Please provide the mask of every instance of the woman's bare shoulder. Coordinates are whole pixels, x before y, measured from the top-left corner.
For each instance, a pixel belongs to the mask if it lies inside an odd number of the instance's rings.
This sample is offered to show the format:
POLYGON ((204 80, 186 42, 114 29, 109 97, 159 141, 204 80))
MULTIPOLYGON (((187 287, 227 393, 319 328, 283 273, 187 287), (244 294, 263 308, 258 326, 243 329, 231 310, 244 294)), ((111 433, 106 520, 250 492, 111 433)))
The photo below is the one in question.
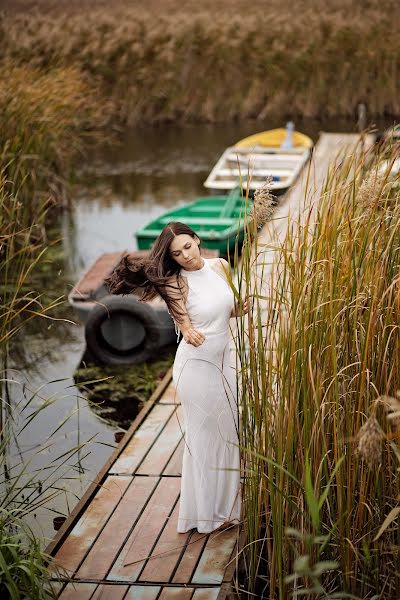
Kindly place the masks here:
POLYGON ((213 270, 219 275, 227 281, 229 282, 231 277, 230 270, 230 266, 228 262, 224 259, 220 257, 217 258, 210 259, 208 259, 212 261, 212 264, 210 261, 210 265, 213 270))
POLYGON ((224 258, 220 257, 218 257, 209 259, 208 260, 209 263, 213 268, 222 269, 225 271, 229 270, 230 268, 229 264, 224 258))

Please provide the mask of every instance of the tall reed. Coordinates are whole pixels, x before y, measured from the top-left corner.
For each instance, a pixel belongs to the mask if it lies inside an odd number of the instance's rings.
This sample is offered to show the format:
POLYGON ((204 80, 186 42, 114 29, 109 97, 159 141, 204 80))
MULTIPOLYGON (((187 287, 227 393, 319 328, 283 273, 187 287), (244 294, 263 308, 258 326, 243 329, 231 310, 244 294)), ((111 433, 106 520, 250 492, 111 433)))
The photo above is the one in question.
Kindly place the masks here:
POLYGON ((94 91, 91 98, 97 104, 109 98, 112 103, 112 120, 123 124, 154 123, 162 121, 228 121, 238 118, 264 118, 270 114, 318 117, 345 115, 353 118, 359 101, 367 104, 371 115, 399 115, 399 40, 397 24, 400 15, 398 3, 391 0, 377 0, 361 3, 357 0, 336 0, 322 5, 319 0, 300 0, 294 12, 292 2, 254 0, 250 12, 245 1, 223 0, 217 3, 194 0, 183 4, 177 0, 134 3, 125 1, 107 6, 91 1, 75 3, 47 3, 43 0, 40 10, 11 10, 0 18, 0 55, 18 65, 31 66, 47 72, 50 68, 76 68, 94 91))
POLYGON ((29 393, 29 383, 22 389, 20 399, 14 392, 12 402, 10 388, 18 385, 10 367, 19 368, 18 357, 13 350, 13 342, 30 321, 44 319, 48 323, 55 319, 55 310, 66 301, 63 295, 49 299, 44 290, 34 284, 34 275, 47 258, 49 246, 55 242, 49 239, 47 228, 59 207, 72 159, 79 148, 78 135, 97 109, 87 104, 88 89, 74 70, 63 69, 47 74, 35 72, 32 68, 7 65, 0 83, 0 117, 2 124, 0 138, 0 414, 0 596, 17 600, 27 597, 40 600, 54 596, 47 565, 49 559, 43 551, 41 542, 27 525, 27 517, 50 502, 57 495, 65 493, 61 480, 71 468, 69 461, 87 445, 87 441, 57 457, 56 435, 61 425, 55 426, 55 430, 28 460, 20 451, 15 452, 21 433, 39 418, 43 410, 55 403, 57 398, 40 398, 40 391, 29 393), (52 460, 44 469, 34 467, 35 458, 51 450, 52 460))
MULTIPOLYGON (((249 592, 265 598, 400 598, 399 563, 399 530, 396 519, 399 512, 399 401, 396 394, 400 388, 399 320, 400 298, 400 192, 388 174, 376 174, 380 156, 374 157, 365 173, 366 156, 360 152, 342 157, 340 163, 332 167, 319 198, 303 212, 300 218, 291 222, 284 240, 251 245, 254 223, 247 223, 248 233, 240 267, 239 289, 252 300, 253 308, 248 319, 239 319, 237 345, 241 371, 242 441, 245 471, 244 498, 247 540, 243 555, 249 592)), ((398 148, 388 149, 393 161, 398 154, 398 148)))
MULTIPOLYGON (((59 68, 44 72, 29 66, 17 66, 11 62, 3 62, 1 66, 2 76, 0 80, 0 161, 2 177, 2 187, 12 195, 18 196, 18 202, 22 204, 18 212, 19 225, 28 227, 33 223, 50 197, 54 209, 61 207, 60 199, 66 202, 65 189, 72 167, 83 147, 82 143, 83 139, 92 136, 94 123, 99 127, 103 122, 102 107, 95 103, 91 97, 92 92, 77 68, 59 68)), ((48 222, 50 213, 48 212, 44 226, 48 222)))

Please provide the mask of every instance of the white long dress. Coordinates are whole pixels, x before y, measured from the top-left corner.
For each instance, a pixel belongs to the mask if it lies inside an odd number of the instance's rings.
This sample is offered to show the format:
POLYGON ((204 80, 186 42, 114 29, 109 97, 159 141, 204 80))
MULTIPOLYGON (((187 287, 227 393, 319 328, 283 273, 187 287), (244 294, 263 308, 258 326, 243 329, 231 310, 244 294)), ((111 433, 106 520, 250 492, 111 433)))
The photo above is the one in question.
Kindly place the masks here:
POLYGON ((203 533, 211 532, 227 521, 240 520, 240 458, 238 442, 238 420, 236 378, 236 370, 229 359, 230 333, 229 324, 230 314, 234 304, 234 295, 226 279, 214 271, 209 260, 204 259, 203 267, 195 271, 181 270, 181 275, 187 278, 188 288, 186 307, 192 326, 205 335, 205 341, 198 347, 188 344, 183 338, 178 347, 173 368, 173 379, 178 397, 183 405, 185 437, 185 445, 183 458, 179 512, 177 531, 182 533, 194 528, 203 533))

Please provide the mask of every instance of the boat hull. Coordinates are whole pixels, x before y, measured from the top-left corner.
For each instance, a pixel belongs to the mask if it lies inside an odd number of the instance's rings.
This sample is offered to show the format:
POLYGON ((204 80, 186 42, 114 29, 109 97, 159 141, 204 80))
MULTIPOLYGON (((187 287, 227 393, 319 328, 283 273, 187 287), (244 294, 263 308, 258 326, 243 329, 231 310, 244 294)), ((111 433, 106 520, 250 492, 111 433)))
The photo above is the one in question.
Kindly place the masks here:
POLYGON ((244 216, 250 209, 252 203, 243 198, 239 190, 235 187, 229 195, 210 196, 198 199, 191 203, 177 208, 162 215, 135 233, 136 240, 139 250, 146 250, 150 249, 161 232, 168 223, 176 221, 186 224, 193 229, 201 240, 203 248, 216 251, 225 256, 233 252, 237 244, 241 247, 244 236, 244 216))
MULTIPOLYGON (((216 240, 208 239, 203 235, 199 234, 203 247, 208 249, 217 251, 221 256, 225 256, 234 252, 236 244, 241 248, 244 237, 244 232, 242 228, 239 232, 233 232, 229 237, 216 240)), ((150 250, 159 234, 160 233, 148 236, 138 235, 136 237, 138 248, 140 250, 150 250)), ((181 222, 185 222, 183 218, 181 222)))
POLYGON ((272 193, 278 195, 283 193, 292 186, 310 157, 313 144, 312 139, 299 132, 292 132, 289 140, 286 129, 277 129, 259 133, 248 137, 227 148, 214 166, 204 183, 205 188, 219 192, 228 192, 239 185, 244 195, 247 189, 251 197, 256 190, 264 186, 267 179, 271 180, 269 186, 272 193))

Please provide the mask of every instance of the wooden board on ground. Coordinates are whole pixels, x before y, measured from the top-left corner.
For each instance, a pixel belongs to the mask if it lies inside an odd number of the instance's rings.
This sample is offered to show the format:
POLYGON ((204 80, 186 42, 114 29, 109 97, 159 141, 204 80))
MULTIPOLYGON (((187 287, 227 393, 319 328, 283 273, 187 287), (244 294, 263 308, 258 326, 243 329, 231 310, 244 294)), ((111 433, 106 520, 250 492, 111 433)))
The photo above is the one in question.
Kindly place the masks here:
POLYGON ((143 408, 144 414, 140 414, 98 477, 93 489, 88 491, 49 549, 64 573, 53 571, 54 577, 62 586, 58 596, 63 600, 75 599, 82 600, 165 600, 182 599, 209 600, 224 599, 227 593, 220 587, 224 579, 232 577, 225 568, 234 554, 238 536, 238 526, 222 532, 220 538, 214 534, 199 534, 195 529, 183 535, 177 532, 181 468, 184 445, 183 412, 181 405, 171 400, 175 395, 170 370, 156 392, 143 408))

